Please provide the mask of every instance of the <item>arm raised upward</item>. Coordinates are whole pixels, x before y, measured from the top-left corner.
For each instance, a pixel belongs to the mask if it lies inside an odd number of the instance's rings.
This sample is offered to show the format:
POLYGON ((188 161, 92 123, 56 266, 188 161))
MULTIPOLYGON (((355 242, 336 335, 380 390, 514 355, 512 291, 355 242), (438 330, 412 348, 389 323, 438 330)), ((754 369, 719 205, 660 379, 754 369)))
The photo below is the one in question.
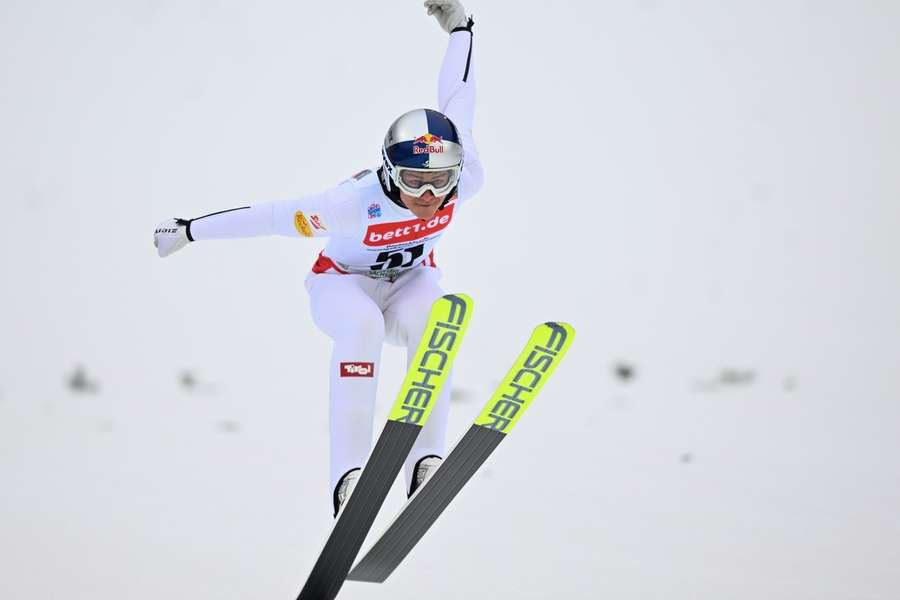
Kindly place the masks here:
POLYGON ((459 195, 461 202, 475 194, 482 186, 484 179, 484 172, 472 132, 474 117, 476 92, 473 38, 473 18, 466 17, 462 6, 458 0, 430 0, 424 4, 444 29, 450 33, 450 38, 440 71, 438 83, 438 109, 448 117, 456 125, 461 138, 464 154, 464 159, 459 188, 459 195))

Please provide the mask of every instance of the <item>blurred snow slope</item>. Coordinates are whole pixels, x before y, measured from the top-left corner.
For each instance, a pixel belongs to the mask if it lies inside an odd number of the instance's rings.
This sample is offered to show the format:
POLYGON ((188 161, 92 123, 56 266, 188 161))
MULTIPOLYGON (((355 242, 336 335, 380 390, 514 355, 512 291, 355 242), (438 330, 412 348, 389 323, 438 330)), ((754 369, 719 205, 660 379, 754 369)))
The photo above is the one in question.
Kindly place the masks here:
MULTIPOLYGON (((347 584, 341 598, 516 598, 881 600, 900 598, 900 316, 900 212, 899 5, 889 2, 673 2, 520 4, 512 15, 499 3, 469 1, 476 16, 479 93, 477 133, 489 183, 460 216, 437 252, 447 290, 471 293, 477 309, 457 370, 457 383, 475 394, 453 409, 450 438, 459 436, 536 322, 569 320, 579 332, 570 356, 515 432, 387 584, 347 584), (712 390, 697 384, 728 365, 756 370, 753 384, 712 390), (637 365, 635 381, 623 385, 609 371, 620 357, 637 365)), ((0 298, 0 595, 4 598, 291 598, 300 588, 328 530, 325 374, 330 343, 312 326, 302 282, 319 244, 280 238, 197 244, 162 262, 153 251, 150 234, 158 222, 322 189, 377 161, 384 129, 396 115, 414 106, 432 106, 445 36, 417 3, 374 3, 6 2, 0 28, 0 184, 5 225, 0 241, 3 286, 0 298), (80 363, 100 387, 98 393, 70 393, 63 380, 80 363), (189 393, 176 378, 189 368, 210 388, 189 393)), ((402 355, 389 347, 380 392, 382 415, 401 377, 402 355)), ((396 488, 380 525, 403 499, 396 488)))

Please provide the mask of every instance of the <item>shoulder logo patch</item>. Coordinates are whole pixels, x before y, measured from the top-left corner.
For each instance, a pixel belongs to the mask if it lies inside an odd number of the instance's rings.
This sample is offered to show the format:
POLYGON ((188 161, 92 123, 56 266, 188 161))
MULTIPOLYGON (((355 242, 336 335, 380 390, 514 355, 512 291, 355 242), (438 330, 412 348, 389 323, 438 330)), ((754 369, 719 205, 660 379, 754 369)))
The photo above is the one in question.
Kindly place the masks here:
POLYGON ((313 237, 313 231, 306 217, 302 211, 297 211, 295 214, 294 224, 296 229, 301 236, 308 237, 313 237))
POLYGON ((320 216, 317 214, 311 214, 309 218, 312 225, 315 229, 322 230, 328 230, 322 222, 320 216))

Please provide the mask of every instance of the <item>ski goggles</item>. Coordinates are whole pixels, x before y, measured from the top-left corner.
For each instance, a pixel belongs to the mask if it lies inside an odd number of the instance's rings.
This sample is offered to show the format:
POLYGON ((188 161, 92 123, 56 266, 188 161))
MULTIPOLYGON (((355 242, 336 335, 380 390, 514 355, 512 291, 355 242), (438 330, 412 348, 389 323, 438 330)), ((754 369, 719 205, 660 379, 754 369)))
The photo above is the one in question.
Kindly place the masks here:
POLYGON ((420 169, 405 167, 397 167, 397 176, 396 183, 406 193, 415 197, 421 197, 428 189, 436 196, 441 196, 450 192, 458 183, 460 170, 459 166, 440 169, 420 169))

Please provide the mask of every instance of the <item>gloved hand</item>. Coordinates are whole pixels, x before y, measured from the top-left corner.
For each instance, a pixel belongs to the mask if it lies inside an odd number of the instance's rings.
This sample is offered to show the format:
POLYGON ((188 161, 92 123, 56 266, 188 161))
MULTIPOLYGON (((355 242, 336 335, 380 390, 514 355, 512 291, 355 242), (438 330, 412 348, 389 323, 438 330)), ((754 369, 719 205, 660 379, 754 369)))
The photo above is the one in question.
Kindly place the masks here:
POLYGON ((425 0, 424 5, 428 10, 428 15, 434 15, 443 29, 448 33, 458 27, 466 27, 468 20, 464 8, 459 0, 425 0))
POLYGON ((160 257, 165 257, 183 248, 190 240, 187 233, 187 226, 190 221, 175 218, 166 220, 158 226, 154 232, 154 244, 160 257))

